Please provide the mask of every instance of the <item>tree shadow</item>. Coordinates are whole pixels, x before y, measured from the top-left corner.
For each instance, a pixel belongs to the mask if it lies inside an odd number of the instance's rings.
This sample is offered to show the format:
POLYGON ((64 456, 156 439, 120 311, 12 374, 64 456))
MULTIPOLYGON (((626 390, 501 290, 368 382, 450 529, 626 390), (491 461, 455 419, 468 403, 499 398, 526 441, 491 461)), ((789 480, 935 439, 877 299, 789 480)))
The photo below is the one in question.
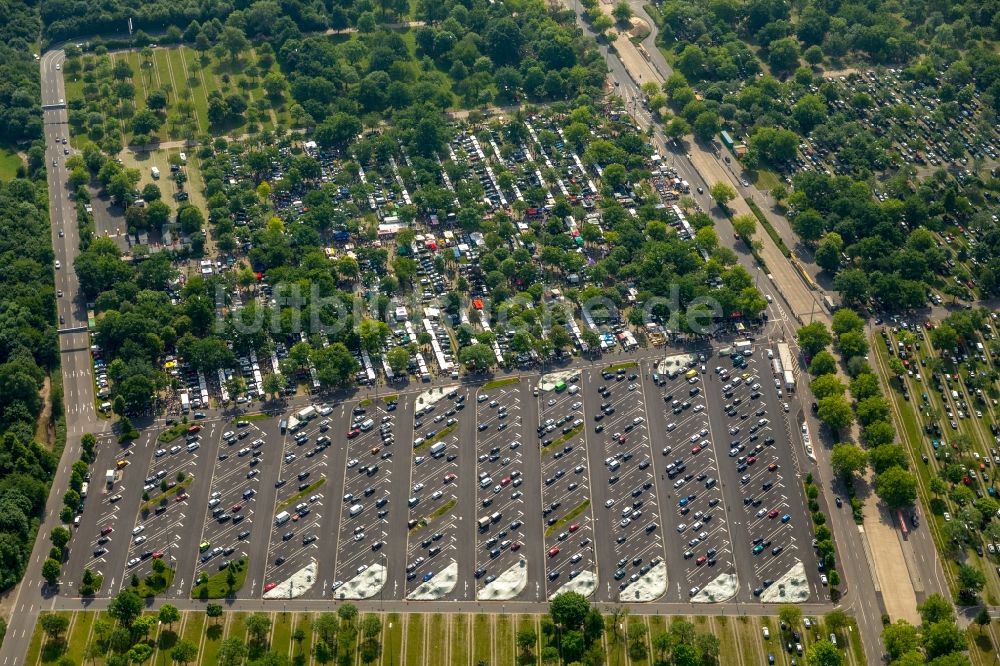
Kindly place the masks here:
POLYGON ((160 650, 168 650, 173 648, 178 642, 178 636, 176 632, 169 629, 161 631, 158 641, 158 646, 160 650))
POLYGON ((46 641, 42 651, 42 662, 55 662, 66 652, 67 644, 65 637, 56 639, 49 639, 46 641))
POLYGON ((973 640, 980 651, 986 653, 991 653, 993 650, 993 642, 989 634, 984 633, 980 631, 973 640))
POLYGON ((209 626, 206 630, 206 637, 210 640, 215 641, 221 639, 223 632, 223 627, 221 623, 217 623, 209 626))

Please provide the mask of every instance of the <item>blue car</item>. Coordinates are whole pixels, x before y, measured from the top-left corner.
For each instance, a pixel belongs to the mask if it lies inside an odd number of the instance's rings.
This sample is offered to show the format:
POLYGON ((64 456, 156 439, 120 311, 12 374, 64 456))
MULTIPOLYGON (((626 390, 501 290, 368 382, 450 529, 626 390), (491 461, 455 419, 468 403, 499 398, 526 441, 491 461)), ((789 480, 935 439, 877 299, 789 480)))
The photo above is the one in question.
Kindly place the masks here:
POLYGON ((786 523, 790 521, 791 517, 790 514, 784 514, 781 519, 781 523, 786 523))
POLYGON ((427 582, 434 576, 434 572, 432 571, 427 571, 429 572, 425 573, 422 579, 423 582, 427 582))
POLYGON ((684 507, 688 505, 689 501, 687 498, 681 498, 683 499, 679 500, 678 504, 680 507, 684 507))

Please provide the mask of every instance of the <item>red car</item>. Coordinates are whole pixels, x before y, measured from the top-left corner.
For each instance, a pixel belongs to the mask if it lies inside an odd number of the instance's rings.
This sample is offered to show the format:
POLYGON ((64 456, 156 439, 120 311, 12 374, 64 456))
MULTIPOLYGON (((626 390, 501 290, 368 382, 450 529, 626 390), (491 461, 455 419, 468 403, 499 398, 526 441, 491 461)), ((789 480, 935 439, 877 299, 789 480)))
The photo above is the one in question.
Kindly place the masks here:
POLYGON ((510 476, 508 475, 503 478, 500 483, 500 487, 505 487, 510 484, 512 480, 510 476))
POLYGON ((770 519, 772 519, 776 518, 779 514, 779 510, 777 509, 773 509, 767 514, 770 519))
POLYGON ((164 551, 158 550, 153 552, 151 557, 154 559, 158 559, 162 557, 164 555, 164 551))
POLYGON ((202 427, 201 425, 192 425, 187 429, 187 433, 190 434, 195 434, 201 431, 202 427))
POLYGON ((519 550, 521 546, 520 542, 516 541, 512 543, 510 547, 511 551, 515 551, 519 550))
POLYGON ((580 523, 574 523, 569 526, 568 530, 571 534, 572 533, 576 532, 580 527, 580 523))
POLYGON ((361 430, 357 428, 353 428, 347 432, 347 437, 348 439, 352 439, 356 437, 360 434, 361 430))
POLYGON ((242 508, 243 508, 241 504, 236 504, 231 507, 231 511, 234 512, 238 512, 242 510, 242 508))
POLYGON ((268 582, 270 583, 265 584, 263 589, 265 593, 273 589, 277 586, 277 583, 272 582, 268 582))
POLYGON ((548 552, 548 556, 550 557, 554 557, 559 554, 560 550, 558 547, 552 547, 548 552))
POLYGON ((177 502, 181 502, 189 498, 189 495, 186 493, 182 493, 178 495, 177 496, 175 500, 177 502))
POLYGON ((757 460, 756 456, 749 456, 747 460, 747 464, 749 465, 753 465, 757 460))
POLYGON ((696 560, 696 565, 700 566, 704 564, 707 560, 707 556, 701 555, 703 556, 699 556, 696 560))
POLYGON ((443 478, 444 483, 449 483, 453 481, 457 478, 457 475, 453 473, 445 474, 444 479, 443 478))
POLYGON ((693 447, 692 446, 691 453, 693 454, 697 454, 702 450, 702 446, 697 445, 693 447))

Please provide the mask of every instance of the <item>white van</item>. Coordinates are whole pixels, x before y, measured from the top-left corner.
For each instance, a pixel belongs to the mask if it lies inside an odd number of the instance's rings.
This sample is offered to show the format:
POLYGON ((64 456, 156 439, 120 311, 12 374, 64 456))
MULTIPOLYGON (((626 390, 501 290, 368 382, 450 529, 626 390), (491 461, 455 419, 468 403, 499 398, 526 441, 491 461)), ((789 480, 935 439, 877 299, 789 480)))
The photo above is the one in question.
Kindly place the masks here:
POLYGON ((290 519, 290 515, 287 511, 283 511, 275 516, 275 525, 279 526, 289 521, 290 519))
POLYGON ((355 504, 350 507, 349 511, 350 517, 355 517, 363 511, 363 505, 359 504, 355 504))
POLYGON ((432 456, 437 456, 441 454, 444 450, 446 448, 446 444, 443 442, 437 442, 430 447, 430 452, 432 456))
POLYGON ((575 395, 580 392, 579 391, 579 386, 575 385, 571 385, 568 389, 568 394, 571 395, 575 395))
POLYGON ((374 425, 374 420, 370 418, 363 421, 360 425, 360 429, 366 432, 372 429, 374 425))

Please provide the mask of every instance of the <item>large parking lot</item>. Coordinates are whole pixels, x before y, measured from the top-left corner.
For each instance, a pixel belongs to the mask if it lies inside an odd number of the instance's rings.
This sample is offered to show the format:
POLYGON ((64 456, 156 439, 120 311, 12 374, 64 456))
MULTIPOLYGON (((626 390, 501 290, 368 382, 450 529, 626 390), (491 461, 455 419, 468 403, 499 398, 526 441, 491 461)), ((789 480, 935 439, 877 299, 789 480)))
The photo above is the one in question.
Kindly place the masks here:
POLYGON ((368 587, 385 598, 546 598, 564 589, 577 589, 606 601, 768 599, 767 589, 803 566, 811 599, 825 594, 791 442, 799 424, 789 423, 782 386, 771 374, 771 348, 756 342, 750 354, 721 356, 709 350, 489 384, 479 388, 461 384, 380 399, 298 407, 281 416, 248 419, 212 417, 190 422, 173 442, 163 443, 147 432, 129 448, 101 448, 94 470, 116 468, 111 487, 96 481, 79 528, 89 535, 86 549, 75 548, 67 570, 90 568, 113 580, 114 590, 149 575, 160 557, 176 572, 166 595, 186 597, 199 577, 217 575, 230 562, 249 559, 247 579, 237 596, 256 597, 306 571, 309 581, 294 596, 323 597, 358 594, 348 583, 385 567, 384 584, 368 587))

